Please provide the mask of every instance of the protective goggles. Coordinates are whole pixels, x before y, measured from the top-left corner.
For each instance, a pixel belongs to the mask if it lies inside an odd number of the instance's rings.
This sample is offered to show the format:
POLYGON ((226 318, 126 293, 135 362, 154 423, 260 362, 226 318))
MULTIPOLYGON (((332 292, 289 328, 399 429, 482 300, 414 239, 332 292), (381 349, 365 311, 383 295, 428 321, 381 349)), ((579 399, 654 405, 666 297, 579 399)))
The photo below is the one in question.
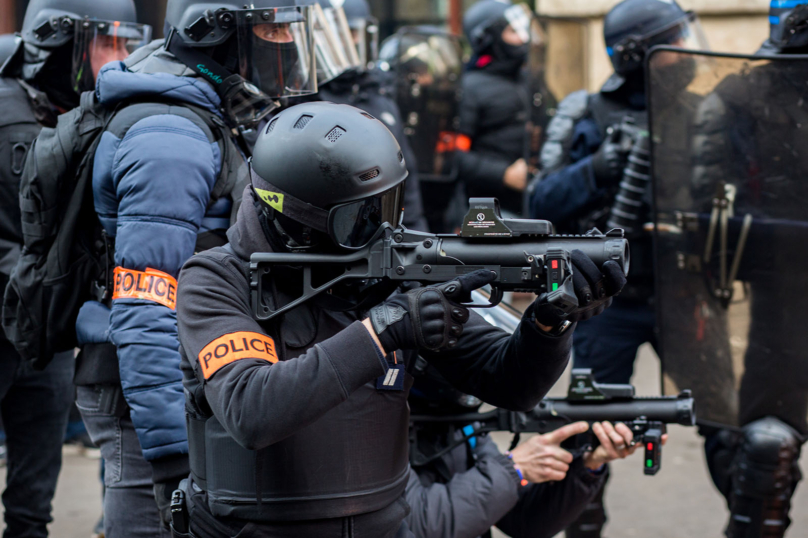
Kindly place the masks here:
POLYGON ((138 48, 150 42, 153 31, 149 25, 125 22, 88 19, 77 20, 64 18, 62 24, 73 24, 74 40, 72 70, 73 89, 78 92, 90 91, 95 88, 95 76, 105 64, 114 61, 123 61, 138 48))
POLYGON ((378 236, 383 226, 388 225, 395 226, 399 225, 403 214, 402 203, 402 193, 403 183, 377 195, 355 201, 339 204, 327 210, 319 208, 305 202, 274 186, 262 178, 250 166, 252 186, 257 199, 267 207, 302 225, 327 234, 334 244, 349 250, 357 250, 366 246, 378 236))

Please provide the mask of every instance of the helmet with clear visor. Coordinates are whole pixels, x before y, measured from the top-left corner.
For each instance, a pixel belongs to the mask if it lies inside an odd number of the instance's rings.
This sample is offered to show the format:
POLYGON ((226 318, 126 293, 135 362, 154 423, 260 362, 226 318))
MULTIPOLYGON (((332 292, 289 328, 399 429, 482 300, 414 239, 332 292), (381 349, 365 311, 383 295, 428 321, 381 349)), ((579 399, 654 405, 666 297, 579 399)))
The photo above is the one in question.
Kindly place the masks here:
POLYGON ((475 53, 482 53, 490 49, 497 41, 502 39, 504 31, 511 35, 507 42, 512 45, 526 47, 530 44, 532 37, 533 14, 528 6, 524 4, 512 5, 508 2, 499 0, 484 0, 471 7, 464 17, 463 23, 464 31, 475 53))
POLYGON ((353 44, 357 51, 359 62, 362 69, 373 69, 378 59, 379 49, 379 24, 377 19, 373 17, 367 0, 332 0, 332 4, 343 9, 351 32, 353 44))
POLYGON ((123 60, 133 51, 151 40, 152 31, 150 25, 138 24, 133 0, 112 0, 101 2, 90 0, 32 0, 26 12, 21 35, 23 42, 47 55, 51 51, 73 42, 72 67, 72 86, 77 93, 94 89, 95 77, 103 65, 112 61, 123 60))
POLYGON ((623 76, 641 70, 648 52, 653 46, 665 45, 694 50, 709 50, 697 16, 691 11, 686 12, 673 0, 625 0, 613 8, 604 18, 604 37, 608 53, 616 73, 623 76))
POLYGON ((251 181, 256 198, 272 216, 272 221, 282 226, 284 235, 294 238, 298 247, 316 246, 307 242, 310 238, 320 236, 341 249, 355 250, 364 247, 383 232, 385 224, 398 226, 402 213, 402 188, 408 172, 399 144, 384 124, 369 114, 351 106, 320 102, 312 102, 288 108, 272 119, 259 135, 251 162, 251 181))
POLYGON ((336 78, 340 75, 350 70, 359 68, 359 59, 353 43, 350 30, 342 8, 336 8, 327 0, 299 0, 299 5, 311 5, 314 11, 313 22, 318 84, 324 84, 336 78))
POLYGON ((166 22, 173 28, 166 47, 169 51, 213 85, 222 100, 222 107, 227 118, 235 125, 254 125, 278 106, 273 99, 316 94, 318 87, 316 68, 314 31, 315 9, 311 6, 298 6, 295 0, 264 0, 245 4, 226 1, 202 3, 191 0, 168 0, 166 22), (208 53, 212 47, 220 47, 230 54, 227 62, 219 63, 208 53))

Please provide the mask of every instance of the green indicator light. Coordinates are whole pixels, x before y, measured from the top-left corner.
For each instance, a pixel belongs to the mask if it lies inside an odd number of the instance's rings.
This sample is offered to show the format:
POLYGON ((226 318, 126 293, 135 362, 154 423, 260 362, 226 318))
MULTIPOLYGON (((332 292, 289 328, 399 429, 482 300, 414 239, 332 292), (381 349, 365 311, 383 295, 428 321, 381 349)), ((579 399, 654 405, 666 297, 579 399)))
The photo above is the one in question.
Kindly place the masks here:
POLYGON ((649 468, 653 467, 653 461, 649 459, 646 463, 647 467, 649 468))
POLYGON ((559 285, 558 283, 553 283, 552 286, 552 291, 556 291, 558 289, 559 285))

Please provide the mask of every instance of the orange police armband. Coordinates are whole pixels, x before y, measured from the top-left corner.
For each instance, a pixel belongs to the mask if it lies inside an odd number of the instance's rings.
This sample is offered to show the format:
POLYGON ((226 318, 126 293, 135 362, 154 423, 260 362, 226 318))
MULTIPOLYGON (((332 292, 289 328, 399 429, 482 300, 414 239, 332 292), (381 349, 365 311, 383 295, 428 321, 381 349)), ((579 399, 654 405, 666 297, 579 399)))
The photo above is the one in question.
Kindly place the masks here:
POLYGON ((238 360, 247 359, 263 360, 273 364, 278 362, 274 340, 270 337, 256 332, 237 332, 224 335, 216 339, 203 348, 197 356, 205 379, 209 379, 219 369, 238 360))
POLYGON ((139 299, 152 301, 176 311, 177 281, 169 274, 149 268, 142 272, 121 267, 116 267, 114 271, 114 288, 113 299, 139 299))

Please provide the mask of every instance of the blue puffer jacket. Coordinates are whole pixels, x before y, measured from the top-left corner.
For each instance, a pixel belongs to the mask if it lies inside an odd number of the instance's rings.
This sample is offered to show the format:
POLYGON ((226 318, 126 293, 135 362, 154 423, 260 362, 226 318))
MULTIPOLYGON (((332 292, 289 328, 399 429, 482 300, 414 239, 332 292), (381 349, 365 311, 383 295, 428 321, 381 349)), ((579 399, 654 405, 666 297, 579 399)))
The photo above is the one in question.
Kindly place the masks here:
MULTIPOLYGON (((229 217, 230 205, 218 203, 208 210, 209 200, 222 166, 219 146, 211 142, 203 131, 188 119, 172 114, 149 116, 135 123, 119 138, 109 131, 103 134, 95 156, 93 182, 95 208, 105 232, 115 240, 114 266, 137 271, 156 269, 177 278, 182 265, 193 255, 198 234, 208 228, 221 228, 222 221, 229 217)), ((113 299, 111 311, 98 302, 88 302, 82 309, 76 326, 80 344, 111 342, 117 347, 121 383, 144 456, 149 461, 174 458, 188 451, 176 316, 174 309, 147 299, 113 299)), ((114 106, 125 100, 147 101, 151 95, 157 100, 189 103, 217 114, 220 102, 212 87, 202 79, 176 75, 187 73, 159 50, 145 62, 150 69, 128 69, 123 63, 115 62, 104 67, 99 75, 96 91, 101 103, 114 106), (161 62, 166 63, 168 72, 154 72, 161 62)))

